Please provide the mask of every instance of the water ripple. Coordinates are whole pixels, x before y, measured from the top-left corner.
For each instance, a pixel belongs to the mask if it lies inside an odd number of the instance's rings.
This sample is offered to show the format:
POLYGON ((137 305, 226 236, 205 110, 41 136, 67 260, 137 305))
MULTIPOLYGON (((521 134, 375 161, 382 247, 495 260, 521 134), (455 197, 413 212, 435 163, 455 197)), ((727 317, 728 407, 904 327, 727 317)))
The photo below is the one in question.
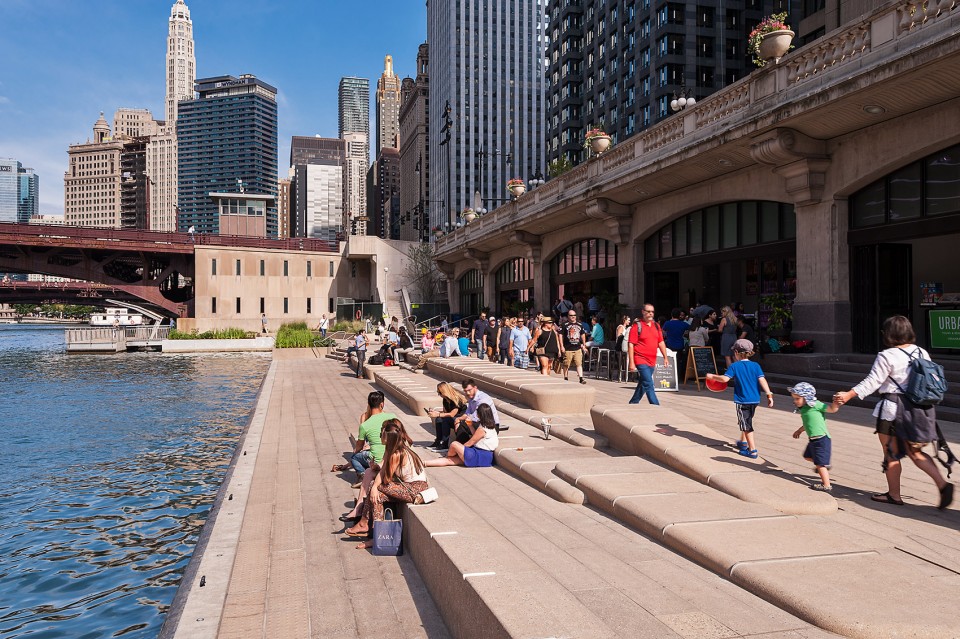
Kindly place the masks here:
POLYGON ((5 406, 0 453, 0 637, 56 638, 153 637, 157 634, 244 425, 269 359, 260 356, 238 355, 191 356, 152 354, 65 356, 62 329, 0 326, 0 380, 0 406, 5 406))

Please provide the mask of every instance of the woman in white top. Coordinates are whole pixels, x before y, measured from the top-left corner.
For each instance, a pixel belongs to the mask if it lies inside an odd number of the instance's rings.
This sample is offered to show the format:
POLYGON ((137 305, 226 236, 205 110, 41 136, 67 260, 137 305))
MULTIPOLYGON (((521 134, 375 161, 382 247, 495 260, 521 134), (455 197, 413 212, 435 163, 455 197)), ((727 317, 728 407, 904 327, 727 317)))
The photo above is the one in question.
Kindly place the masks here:
MULTIPOLYGON (((421 493, 429 487, 422 460, 411 448, 406 433, 398 419, 386 420, 381 433, 381 438, 386 447, 380 470, 375 479, 361 511, 361 521, 355 526, 344 531, 351 536, 363 536, 368 534, 372 526, 363 515, 374 521, 382 521, 384 517, 383 501, 392 501, 417 504, 424 503, 421 493)), ((372 539, 356 545, 356 549, 372 548, 372 539)))
POLYGON ((886 493, 873 495, 872 500, 888 504, 903 505, 900 486, 901 466, 900 460, 905 456, 909 457, 916 465, 933 479, 940 493, 939 509, 944 509, 952 502, 953 486, 942 477, 931 457, 922 451, 922 447, 930 442, 907 442, 903 433, 897 431, 898 414, 901 409, 901 388, 906 387, 911 356, 930 360, 926 351, 915 344, 916 336, 909 319, 898 315, 886 319, 882 327, 883 341, 887 348, 879 353, 868 376, 859 384, 849 391, 836 393, 835 399, 840 405, 856 397, 863 399, 878 390, 883 397, 872 412, 877 421, 876 432, 884 452, 883 468, 887 479, 888 489, 886 493))
POLYGON ((709 333, 708 329, 702 325, 702 320, 698 317, 694 317, 691 322, 688 337, 690 346, 704 347, 708 345, 709 333))
POLYGON ((499 443, 499 427, 495 422, 492 410, 488 404, 482 403, 477 408, 478 424, 471 424, 469 420, 465 423, 474 431, 472 437, 465 443, 451 442, 446 456, 438 459, 429 460, 424 464, 431 467, 463 465, 469 467, 488 467, 493 465, 494 453, 499 443))

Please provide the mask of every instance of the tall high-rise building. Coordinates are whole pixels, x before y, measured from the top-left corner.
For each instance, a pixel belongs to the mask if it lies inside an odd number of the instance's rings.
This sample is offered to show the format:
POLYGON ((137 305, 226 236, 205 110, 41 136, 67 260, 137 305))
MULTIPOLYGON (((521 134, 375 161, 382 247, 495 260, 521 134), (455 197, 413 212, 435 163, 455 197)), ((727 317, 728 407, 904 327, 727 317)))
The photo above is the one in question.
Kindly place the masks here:
POLYGON ((546 45, 545 19, 543 0, 461 0, 460 4, 443 1, 427 0, 427 39, 430 44, 430 191, 434 198, 444 200, 449 211, 431 210, 431 225, 444 224, 452 220, 452 210, 477 204, 491 210, 507 198, 506 183, 512 177, 528 178, 545 169, 544 126, 545 108, 544 52, 546 45), (441 144, 449 131, 449 143, 441 144))
POLYGON ((157 130, 150 132, 143 131, 138 135, 149 134, 151 138, 147 148, 147 169, 150 180, 149 217, 150 228, 154 230, 177 231, 178 163, 178 151, 176 129, 180 101, 193 100, 196 75, 196 63, 194 49, 193 27, 189 9, 183 0, 176 0, 171 9, 166 50, 165 121, 157 121, 157 130))
POLYGON ((548 3, 550 37, 547 56, 548 100, 547 160, 553 162, 564 156, 575 165, 589 157, 583 146, 586 130, 600 126, 616 143, 674 114, 671 103, 677 96, 700 99, 745 76, 754 68, 746 51, 747 35, 766 14, 788 10, 789 0, 700 0, 696 2, 638 3, 631 0, 553 0, 548 3))
POLYGON ((29 223, 30 219, 39 215, 39 177, 32 168, 19 168, 18 173, 18 186, 19 190, 18 199, 18 212, 17 221, 20 223, 29 223))
POLYGON ((115 112, 113 126, 114 135, 118 137, 125 136, 132 138, 156 135, 163 124, 155 120, 150 109, 126 108, 120 107, 115 112))
POLYGON ((353 235, 366 235, 368 231, 368 216, 366 208, 365 187, 365 178, 369 160, 369 143, 365 134, 358 132, 347 132, 342 135, 345 146, 343 205, 343 224, 344 232, 353 235))
POLYGON ((316 137, 294 136, 291 143, 291 168, 294 173, 291 198, 291 236, 337 240, 343 233, 344 172, 346 144, 342 139, 316 137))
POLYGON ((196 80, 197 99, 180 101, 177 116, 179 230, 186 231, 192 226, 199 233, 220 233, 220 209, 217 201, 211 194, 233 194, 236 200, 256 200, 264 204, 250 205, 256 211, 264 211, 267 236, 277 237, 277 211, 275 198, 277 193, 277 89, 250 74, 238 77, 220 76, 196 80))
POLYGON ((293 202, 292 193, 293 177, 291 173, 291 177, 283 178, 278 179, 277 193, 278 227, 277 238, 284 239, 291 237, 292 218, 293 214, 292 206, 293 202))
POLYGON ((391 55, 385 56, 384 70, 377 83, 376 102, 376 116, 377 138, 376 153, 378 157, 384 148, 399 148, 399 110, 401 102, 401 84, 400 79, 393 70, 393 60, 391 55))
POLYGON ((403 186, 400 192, 400 239, 410 241, 428 241, 431 236, 428 212, 433 205, 442 210, 442 205, 433 203, 429 186, 430 160, 428 140, 429 121, 428 116, 429 97, 428 54, 428 43, 423 43, 419 46, 416 61, 417 68, 416 79, 404 78, 401 87, 402 100, 399 116, 400 144, 400 181, 403 186))
POLYGON ((386 239, 400 239, 400 161, 398 149, 388 147, 382 150, 367 173, 368 215, 370 219, 368 231, 370 235, 374 235, 386 239))
POLYGON ((346 143, 345 167, 343 179, 344 190, 343 205, 343 224, 344 232, 353 235, 366 235, 367 221, 365 190, 365 178, 367 169, 370 163, 369 106, 369 79, 355 77, 342 77, 339 84, 338 97, 338 134, 346 143))
POLYGON ((19 192, 19 179, 18 175, 21 168, 21 163, 14 159, 0 159, 0 222, 18 222, 19 192))
POLYGON ((79 144, 70 145, 68 150, 69 162, 68 169, 64 176, 64 217, 66 225, 115 228, 121 227, 121 156, 124 150, 124 142, 111 136, 110 128, 102 112, 93 127, 93 139, 79 144))

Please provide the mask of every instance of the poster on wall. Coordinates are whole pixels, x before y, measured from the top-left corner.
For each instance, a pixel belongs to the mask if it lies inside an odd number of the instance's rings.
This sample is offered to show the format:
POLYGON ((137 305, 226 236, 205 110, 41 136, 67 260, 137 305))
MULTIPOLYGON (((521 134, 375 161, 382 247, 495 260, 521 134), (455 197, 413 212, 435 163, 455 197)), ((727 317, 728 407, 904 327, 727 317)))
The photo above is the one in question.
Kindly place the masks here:
POLYGON ((960 310, 930 310, 928 314, 929 320, 929 333, 930 347, 936 349, 960 349, 960 310))
POLYGON ((759 259, 751 259, 746 260, 745 277, 745 291, 746 295, 759 295, 759 259))
POLYGON ((762 263, 762 291, 764 295, 778 293, 779 277, 777 260, 764 260, 762 263))
POLYGON ((943 287, 941 282, 920 282, 920 301, 921 305, 935 305, 940 301, 943 296, 943 287))

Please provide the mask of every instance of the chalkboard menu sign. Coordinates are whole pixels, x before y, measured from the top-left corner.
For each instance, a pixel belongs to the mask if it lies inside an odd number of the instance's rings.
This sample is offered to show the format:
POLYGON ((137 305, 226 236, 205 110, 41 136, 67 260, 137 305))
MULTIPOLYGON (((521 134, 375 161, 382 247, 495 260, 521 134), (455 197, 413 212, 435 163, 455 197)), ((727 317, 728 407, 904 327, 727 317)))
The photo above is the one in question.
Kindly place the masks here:
POLYGON ((712 347, 703 347, 691 346, 689 350, 685 375, 684 383, 687 383, 689 379, 693 378, 700 390, 700 380, 704 380, 708 373, 717 373, 717 369, 712 347))
POLYGON ((678 392, 678 378, 676 357, 676 353, 668 350, 668 357, 665 363, 662 356, 658 351, 657 358, 657 365, 654 371, 653 377, 654 387, 657 392, 665 391, 670 392, 678 392))

